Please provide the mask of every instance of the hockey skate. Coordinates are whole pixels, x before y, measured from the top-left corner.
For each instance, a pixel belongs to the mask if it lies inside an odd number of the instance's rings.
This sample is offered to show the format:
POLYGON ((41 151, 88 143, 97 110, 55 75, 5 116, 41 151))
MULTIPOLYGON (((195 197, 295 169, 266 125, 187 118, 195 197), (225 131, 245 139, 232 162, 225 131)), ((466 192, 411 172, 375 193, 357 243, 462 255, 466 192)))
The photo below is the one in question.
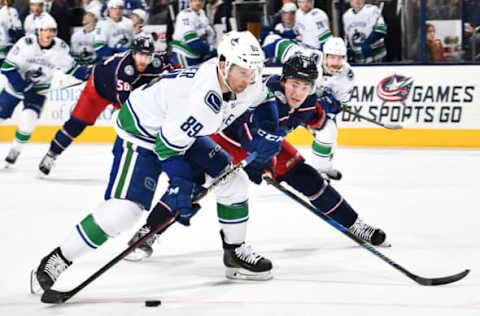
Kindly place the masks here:
POLYGON ((342 176, 343 176, 341 172, 339 170, 332 168, 329 169, 322 172, 329 180, 335 180, 337 181, 341 180, 342 176))
MULTIPOLYGON (((146 241, 146 242, 139 246, 137 248, 124 258, 124 259, 128 261, 135 262, 141 261, 152 256, 153 252, 153 245, 159 236, 156 233, 155 235, 146 241)), ((128 243, 129 247, 131 245, 150 232, 151 230, 150 226, 144 225, 139 229, 129 241, 128 243)))
POLYGON ((364 222, 358 217, 355 222, 348 230, 353 234, 363 240, 375 246, 389 247, 391 246, 386 239, 386 235, 384 231, 378 228, 369 225, 364 222))
POLYGON ((20 151, 15 149, 16 148, 12 148, 9 152, 6 158, 5 157, 5 161, 6 163, 5 168, 7 168, 14 164, 15 164, 16 160, 17 160, 19 155, 20 155, 20 151))
POLYGON ((224 264, 226 267, 226 277, 230 279, 253 280, 270 280, 273 276, 271 271, 272 269, 272 264, 270 260, 254 252, 252 248, 244 243, 238 244, 227 244, 224 239, 224 235, 223 231, 220 231, 224 251, 223 260, 224 264))
POLYGON ((41 260, 40 264, 37 269, 32 270, 31 275, 31 294, 40 294, 45 290, 51 288, 58 278, 72 263, 65 258, 62 253, 59 246, 48 255, 41 260))
POLYGON ((42 175, 48 175, 53 167, 55 163, 56 157, 57 156, 50 152, 48 152, 43 158, 40 163, 39 166, 39 171, 40 171, 42 175))

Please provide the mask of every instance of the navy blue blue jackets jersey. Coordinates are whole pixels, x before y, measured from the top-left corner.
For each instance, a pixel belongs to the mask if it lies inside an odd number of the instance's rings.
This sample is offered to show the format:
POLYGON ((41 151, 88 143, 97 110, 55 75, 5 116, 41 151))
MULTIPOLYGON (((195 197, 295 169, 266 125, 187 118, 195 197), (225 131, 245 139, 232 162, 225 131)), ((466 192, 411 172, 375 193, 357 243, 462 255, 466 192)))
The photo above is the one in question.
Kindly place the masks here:
POLYGON ((256 110, 246 113, 240 117, 224 131, 221 133, 229 138, 242 144, 249 139, 248 134, 250 130, 254 129, 259 122, 270 121, 276 120, 275 125, 287 128, 289 132, 303 124, 308 126, 308 123, 316 120, 318 116, 316 105, 316 94, 309 95, 302 105, 292 110, 287 103, 283 88, 280 81, 280 76, 274 75, 266 79, 266 84, 269 89, 275 96, 275 112, 265 107, 258 106, 256 110))
POLYGON ((103 98, 113 103, 121 104, 127 100, 129 95, 132 90, 144 84, 149 82, 156 77, 163 71, 170 68, 171 66, 165 53, 154 53, 152 57, 152 61, 143 73, 138 72, 135 68, 131 50, 122 53, 115 54, 103 62, 95 65, 93 72, 93 81, 96 92, 103 98))

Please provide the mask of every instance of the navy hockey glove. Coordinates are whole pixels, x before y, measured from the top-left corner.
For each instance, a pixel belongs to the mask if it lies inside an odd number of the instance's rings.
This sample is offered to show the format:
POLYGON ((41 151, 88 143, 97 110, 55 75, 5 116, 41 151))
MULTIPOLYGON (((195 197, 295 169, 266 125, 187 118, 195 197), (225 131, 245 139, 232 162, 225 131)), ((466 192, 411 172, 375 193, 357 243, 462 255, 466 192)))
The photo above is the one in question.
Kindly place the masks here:
POLYGON ((160 200, 162 204, 166 207, 171 211, 177 210, 179 211, 179 215, 176 220, 180 223, 186 226, 190 225, 189 219, 197 213, 200 208, 200 204, 193 204, 192 202, 193 182, 180 177, 171 177, 169 187, 160 200))
POLYGON ((269 161, 266 163, 261 163, 256 160, 255 160, 249 164, 248 165, 248 166, 244 168, 250 180, 256 184, 261 184, 262 180, 262 176, 264 172, 269 172, 273 174, 272 168, 272 163, 273 162, 269 161))
POLYGON ((329 113, 336 114, 340 112, 342 108, 342 105, 332 94, 328 93, 324 93, 319 100, 319 102, 324 111, 328 114, 329 113))
POLYGON ((366 38, 362 43, 361 48, 363 56, 366 57, 370 56, 372 54, 372 50, 370 44, 370 42, 368 38, 366 38))
POLYGON ((287 135, 288 131, 285 127, 280 127, 272 131, 269 127, 269 123, 266 122, 261 124, 257 129, 256 127, 254 134, 252 135, 253 139, 246 145, 246 151, 250 153, 257 152, 257 156, 256 161, 260 163, 264 163, 268 162, 271 158, 275 156, 280 152, 282 143, 285 136, 287 135))

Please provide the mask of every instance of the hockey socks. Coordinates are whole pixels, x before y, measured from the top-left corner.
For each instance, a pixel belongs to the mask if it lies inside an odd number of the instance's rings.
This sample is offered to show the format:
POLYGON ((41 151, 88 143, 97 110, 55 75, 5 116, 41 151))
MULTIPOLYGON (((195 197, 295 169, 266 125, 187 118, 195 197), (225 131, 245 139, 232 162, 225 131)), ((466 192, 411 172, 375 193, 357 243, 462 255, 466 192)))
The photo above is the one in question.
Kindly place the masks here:
POLYGON ((248 201, 237 203, 230 205, 224 205, 226 204, 217 203, 217 211, 218 219, 221 225, 224 236, 224 241, 229 244, 240 244, 245 241, 246 232, 249 216, 248 201))
POLYGON ((71 117, 56 134, 50 145, 50 152, 56 155, 60 154, 70 145, 73 140, 81 134, 88 124, 74 117, 71 117))
POLYGON ((325 214, 326 214, 345 227, 350 227, 354 223, 358 216, 358 215, 337 191, 327 183, 317 171, 312 167, 302 162, 299 163, 281 178, 295 189, 305 195, 316 208, 325 214))

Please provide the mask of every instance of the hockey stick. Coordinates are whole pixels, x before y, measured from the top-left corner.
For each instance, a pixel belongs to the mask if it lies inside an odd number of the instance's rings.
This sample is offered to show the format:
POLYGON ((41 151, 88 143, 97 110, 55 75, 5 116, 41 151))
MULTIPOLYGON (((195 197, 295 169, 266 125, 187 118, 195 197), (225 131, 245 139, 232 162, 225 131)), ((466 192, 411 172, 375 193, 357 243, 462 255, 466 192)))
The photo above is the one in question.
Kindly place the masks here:
MULTIPOLYGON (((66 292, 59 291, 51 289, 46 289, 42 296, 41 299, 42 303, 56 304, 64 303, 113 266, 120 261, 139 246, 155 235, 156 233, 170 225, 174 222, 179 213, 176 210, 172 215, 168 216, 164 221, 159 224, 147 234, 135 242, 97 271, 80 284, 71 290, 66 292)), ((221 176, 216 179, 209 188, 200 193, 201 197, 197 195, 193 200, 198 201, 220 183, 239 169, 244 167, 254 160, 258 154, 255 151, 239 163, 228 170, 221 176)))
POLYGON ((349 230, 338 223, 330 217, 320 212, 314 207, 304 200, 283 186, 275 180, 268 174, 264 174, 263 178, 268 184, 272 185, 279 190, 321 218, 329 224, 357 243, 361 246, 375 255, 411 279, 419 284, 427 286, 440 285, 452 283, 463 279, 471 271, 468 269, 456 274, 444 277, 434 278, 427 278, 416 275, 407 270, 395 262, 378 251, 372 246, 353 234, 349 230))
POLYGON ((392 130, 402 129, 404 127, 403 126, 399 124, 383 123, 367 117, 361 114, 355 112, 345 107, 339 106, 341 105, 334 103, 336 102, 332 102, 332 103, 336 108, 340 110, 367 121, 379 126, 392 130))
POLYGON ((37 93, 42 94, 46 94, 53 91, 58 89, 60 90, 64 89, 68 89, 82 84, 86 82, 84 81, 80 81, 66 86, 65 87, 61 87, 51 88, 47 90, 40 91, 37 93))

